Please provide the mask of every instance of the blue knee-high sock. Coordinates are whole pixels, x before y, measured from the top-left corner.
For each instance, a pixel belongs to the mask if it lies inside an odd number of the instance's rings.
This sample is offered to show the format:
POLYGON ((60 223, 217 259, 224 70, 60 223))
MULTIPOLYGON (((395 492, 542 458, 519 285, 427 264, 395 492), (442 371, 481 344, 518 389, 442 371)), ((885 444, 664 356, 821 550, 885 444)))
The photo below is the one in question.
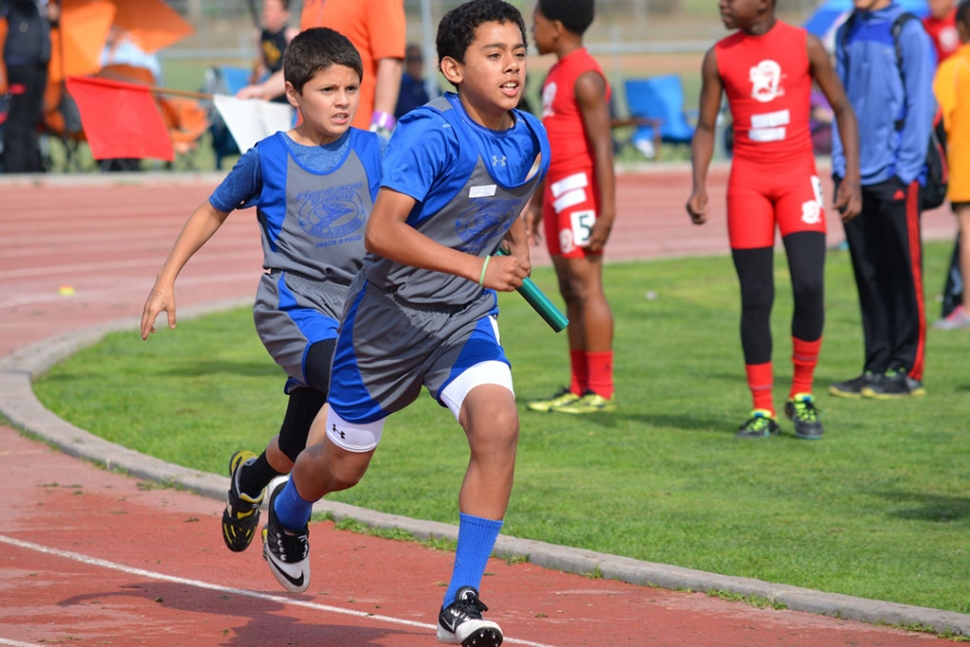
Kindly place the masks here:
POLYGON ((464 586, 471 586, 478 590, 489 558, 503 523, 502 520, 492 520, 461 513, 460 517, 458 543, 451 581, 444 598, 444 607, 452 603, 458 590, 464 586))
POLYGON ((274 501, 274 509, 276 517, 284 528, 292 530, 301 530, 306 526, 312 511, 312 502, 305 500, 299 495, 291 477, 286 484, 283 490, 274 501))

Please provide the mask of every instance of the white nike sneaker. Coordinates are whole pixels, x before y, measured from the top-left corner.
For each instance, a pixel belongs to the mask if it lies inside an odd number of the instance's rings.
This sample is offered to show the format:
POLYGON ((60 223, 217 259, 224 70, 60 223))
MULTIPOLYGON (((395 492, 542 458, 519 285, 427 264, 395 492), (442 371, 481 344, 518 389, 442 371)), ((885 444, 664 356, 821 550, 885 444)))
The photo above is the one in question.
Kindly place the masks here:
POLYGON ((277 497, 286 485, 286 477, 275 479, 268 487, 270 492, 268 521, 262 532, 263 544, 263 555, 269 566, 270 570, 279 583, 288 591, 298 593, 306 591, 309 586, 310 576, 308 534, 308 528, 306 524, 300 531, 292 531, 283 527, 276 517, 274 505, 277 497))
POLYGON ((487 611, 487 606, 479 600, 477 590, 470 586, 464 586, 457 591, 454 602, 442 608, 439 614, 437 630, 437 638, 440 642, 448 644, 458 644, 468 647, 497 647, 502 644, 504 637, 501 629, 497 623, 483 619, 482 612, 487 611))

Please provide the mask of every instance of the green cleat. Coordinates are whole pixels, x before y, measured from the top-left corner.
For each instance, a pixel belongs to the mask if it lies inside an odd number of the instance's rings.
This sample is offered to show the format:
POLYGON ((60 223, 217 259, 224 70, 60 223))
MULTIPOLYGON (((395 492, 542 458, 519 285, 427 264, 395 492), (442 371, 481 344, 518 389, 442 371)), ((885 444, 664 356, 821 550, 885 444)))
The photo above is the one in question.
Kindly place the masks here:
POLYGON ((774 417, 770 411, 762 409, 756 409, 751 412, 751 417, 741 426, 736 434, 737 438, 764 438, 780 434, 780 429, 774 417))
POLYGON ((819 412, 815 406, 813 396, 806 393, 801 393, 793 396, 785 405, 785 414, 794 424, 796 438, 802 439, 820 439, 823 435, 823 427, 819 419, 819 412))
POLYGON ((558 406, 570 403, 579 400, 579 396, 575 395, 567 388, 563 388, 550 398, 531 401, 526 405, 529 410, 540 412, 549 412, 554 406, 558 406))
POLYGON ((605 398, 598 394, 592 392, 588 392, 581 397, 569 402, 551 407, 550 410, 557 413, 576 414, 588 414, 602 412, 610 412, 616 409, 616 399, 615 395, 609 399, 605 398))

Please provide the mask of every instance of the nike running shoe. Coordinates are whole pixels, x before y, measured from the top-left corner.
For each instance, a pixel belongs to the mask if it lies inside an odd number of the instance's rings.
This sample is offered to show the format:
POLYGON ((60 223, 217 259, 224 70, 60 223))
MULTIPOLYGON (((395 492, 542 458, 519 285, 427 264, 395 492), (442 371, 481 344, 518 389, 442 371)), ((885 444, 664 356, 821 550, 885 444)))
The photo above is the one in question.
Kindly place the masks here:
POLYGON ((239 484, 239 475, 243 467, 252 463, 256 459, 256 455, 249 451, 238 451, 232 455, 229 464, 230 486, 227 499, 227 505, 224 511, 222 521, 222 533, 226 545, 232 552, 240 552, 245 550, 250 544, 255 535, 260 517, 260 506, 264 498, 264 490, 256 498, 241 492, 239 484))
POLYGON ((286 485, 286 477, 279 477, 271 482, 269 487, 270 493, 268 521, 262 532, 263 544, 263 555, 272 573, 279 583, 288 591, 298 593, 306 591, 309 586, 310 574, 308 537, 309 533, 307 525, 298 531, 294 531, 284 528, 277 519, 274 506, 275 500, 286 485))
POLYGON ((787 401, 785 408, 785 415, 794 422, 795 436, 800 439, 820 439, 823 435, 823 427, 819 417, 819 413, 815 406, 813 396, 806 393, 797 394, 787 401))
POLYGON ((438 619, 437 636, 439 642, 467 647, 497 647, 502 644, 504 638, 501 628, 495 622, 484 620, 481 613, 488 610, 487 606, 479 600, 477 589, 466 585, 458 590, 453 603, 441 609, 438 619))
POLYGON ((616 397, 615 395, 609 399, 605 398, 598 394, 592 392, 588 392, 582 397, 567 403, 551 407, 550 410, 557 413, 578 414, 588 414, 600 412, 610 412, 616 409, 616 397))
POLYGON ((579 396, 573 393, 567 388, 564 387, 554 395, 548 399, 530 401, 526 407, 530 410, 540 412, 548 412, 555 406, 564 405, 579 400, 579 396))
POLYGON ((769 410, 761 409, 756 409, 752 411, 751 416, 746 422, 741 425, 735 436, 739 438, 756 438, 769 437, 780 433, 780 429, 775 419, 769 410))

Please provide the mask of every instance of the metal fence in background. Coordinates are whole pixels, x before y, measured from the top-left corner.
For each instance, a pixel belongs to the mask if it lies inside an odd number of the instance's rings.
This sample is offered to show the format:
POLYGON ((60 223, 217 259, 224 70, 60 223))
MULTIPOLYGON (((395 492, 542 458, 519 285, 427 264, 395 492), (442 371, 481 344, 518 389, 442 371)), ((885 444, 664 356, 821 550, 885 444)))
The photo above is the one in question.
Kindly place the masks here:
MULTIPOLYGON (((702 52, 725 33, 718 17, 717 0, 600 0, 597 4, 597 18, 586 37, 587 46, 594 54, 601 55, 702 52)), ((252 56, 252 31, 258 19, 260 0, 166 0, 195 26, 196 34, 160 54, 168 58, 227 59, 249 60, 252 56)), ((460 4, 462 0, 403 0, 407 15, 409 40, 426 46, 433 45, 434 31, 443 14, 460 4)), ((790 22, 801 23, 813 10, 817 0, 777 0, 779 14, 790 22)), ((528 25, 535 5, 534 1, 510 0, 523 11, 528 25)), ((291 2, 292 24, 298 24, 301 2, 297 0, 291 2)))

